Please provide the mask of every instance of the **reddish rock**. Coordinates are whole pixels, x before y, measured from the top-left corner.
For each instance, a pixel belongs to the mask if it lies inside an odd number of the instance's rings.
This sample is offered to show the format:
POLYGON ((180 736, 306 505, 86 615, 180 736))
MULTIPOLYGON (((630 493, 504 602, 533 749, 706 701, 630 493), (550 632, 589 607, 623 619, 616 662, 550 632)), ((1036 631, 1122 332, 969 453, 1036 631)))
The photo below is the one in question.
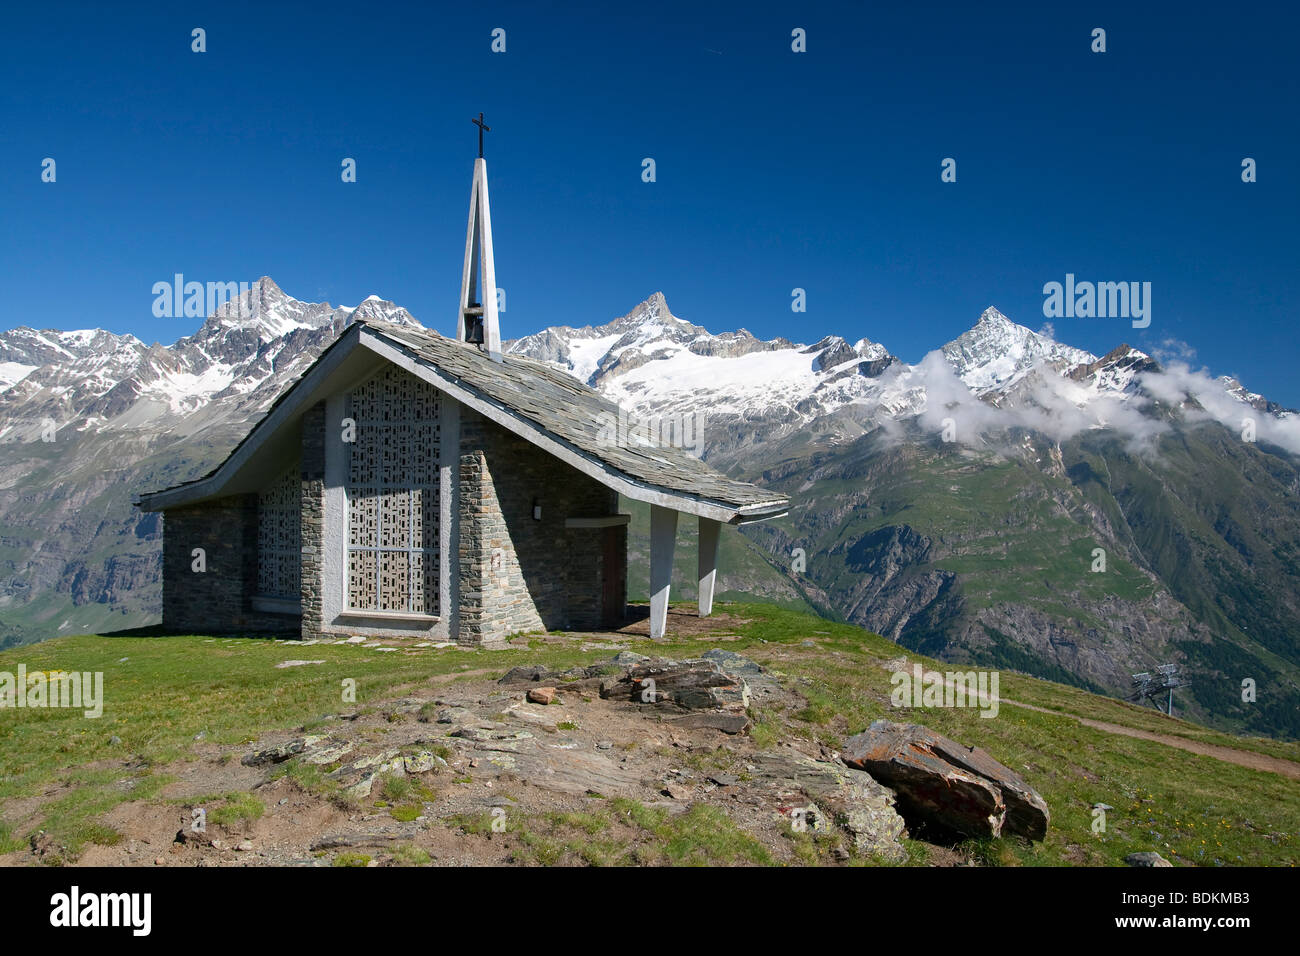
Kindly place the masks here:
POLYGON ((847 740, 840 758, 849 766, 862 770, 897 792, 899 808, 906 820, 911 817, 972 838, 996 837, 1006 833, 1040 841, 1045 837, 1051 816, 1045 800, 1018 775, 977 748, 965 747, 920 725, 877 720, 866 731, 847 740))
POLYGON ((527 701, 534 703, 548 705, 554 702, 557 691, 555 687, 540 687, 529 690, 527 694, 527 701))

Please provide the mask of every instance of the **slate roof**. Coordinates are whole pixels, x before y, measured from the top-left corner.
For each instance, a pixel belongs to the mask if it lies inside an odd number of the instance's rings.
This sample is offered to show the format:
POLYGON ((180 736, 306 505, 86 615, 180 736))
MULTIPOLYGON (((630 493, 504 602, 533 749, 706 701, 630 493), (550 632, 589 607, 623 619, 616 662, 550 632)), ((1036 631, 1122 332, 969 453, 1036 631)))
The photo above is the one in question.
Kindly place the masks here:
POLYGON ((430 331, 368 319, 363 324, 407 352, 412 358, 456 377, 465 386, 536 424, 574 448, 637 481, 739 508, 770 506, 779 511, 789 506, 786 496, 722 475, 682 448, 671 445, 608 441, 608 427, 619 421, 620 407, 577 379, 545 363, 503 353, 501 362, 493 362, 486 353, 430 331))
MULTIPOLYGON (((540 361, 503 354, 501 363, 492 361, 485 352, 430 331, 374 320, 358 320, 353 325, 371 331, 418 363, 455 380, 455 384, 508 413, 542 428, 549 436, 630 481, 735 510, 735 520, 759 520, 785 513, 788 497, 723 475, 677 446, 610 442, 602 436, 602 427, 619 421, 620 407, 570 375, 540 361)), ((192 496, 211 496, 202 489, 220 474, 242 448, 253 441, 278 407, 287 401, 310 370, 279 395, 263 418, 220 465, 199 478, 141 496, 138 503, 145 510, 156 510, 181 504, 157 500, 184 489, 192 496)), ((323 361, 333 345, 316 362, 323 361)))

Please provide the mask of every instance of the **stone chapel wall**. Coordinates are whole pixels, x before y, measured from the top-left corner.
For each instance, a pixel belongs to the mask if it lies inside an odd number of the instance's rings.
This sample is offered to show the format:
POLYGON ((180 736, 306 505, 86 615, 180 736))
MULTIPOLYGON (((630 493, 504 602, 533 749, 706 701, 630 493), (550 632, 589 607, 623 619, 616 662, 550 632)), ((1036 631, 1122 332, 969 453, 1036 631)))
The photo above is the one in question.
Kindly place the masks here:
POLYGON ((323 590, 324 517, 325 509, 325 406, 322 401, 306 411, 303 417, 300 468, 302 487, 300 522, 302 540, 301 553, 301 636, 305 639, 321 638, 324 627, 323 590))
MULTIPOLYGON (((460 594, 460 640, 470 643, 499 643, 512 633, 594 625, 602 587, 603 550, 594 550, 602 529, 565 529, 565 518, 606 516, 617 512, 617 493, 471 410, 461 410, 459 582, 460 594), (541 507, 541 520, 533 519, 534 502, 541 507)), ((625 540, 619 564, 625 569, 625 540)))
POLYGON ((189 506, 169 509, 164 512, 163 582, 163 620, 170 631, 190 633, 297 632, 300 626, 297 616, 254 612, 250 604, 258 584, 258 495, 248 494, 231 496, 189 506), (202 549, 204 571, 195 571, 194 549, 202 549))

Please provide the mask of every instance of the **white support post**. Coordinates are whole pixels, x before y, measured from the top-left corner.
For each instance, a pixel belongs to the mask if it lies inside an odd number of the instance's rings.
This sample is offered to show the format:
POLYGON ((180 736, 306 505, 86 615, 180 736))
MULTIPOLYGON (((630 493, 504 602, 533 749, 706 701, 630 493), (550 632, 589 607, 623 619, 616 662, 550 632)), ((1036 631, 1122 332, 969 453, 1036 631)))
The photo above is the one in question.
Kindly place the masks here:
POLYGON ((699 520, 698 539, 698 615, 705 618, 711 614, 714 596, 720 537, 720 521, 700 516, 699 520))
POLYGON ((650 587, 651 595, 650 638, 657 640, 665 635, 678 515, 678 511, 658 505, 651 505, 650 587))

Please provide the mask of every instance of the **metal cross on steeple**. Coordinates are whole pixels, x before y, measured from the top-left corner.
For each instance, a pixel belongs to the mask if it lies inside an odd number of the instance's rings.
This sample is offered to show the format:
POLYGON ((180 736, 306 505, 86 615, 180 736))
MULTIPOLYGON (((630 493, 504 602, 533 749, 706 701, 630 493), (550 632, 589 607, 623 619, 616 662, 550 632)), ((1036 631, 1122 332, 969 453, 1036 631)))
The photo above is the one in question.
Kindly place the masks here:
POLYGON ((484 115, 481 111, 477 119, 472 119, 472 122, 479 127, 478 140, 479 138, 479 158, 483 158, 483 133, 486 131, 491 131, 491 128, 485 125, 484 120, 484 115))

